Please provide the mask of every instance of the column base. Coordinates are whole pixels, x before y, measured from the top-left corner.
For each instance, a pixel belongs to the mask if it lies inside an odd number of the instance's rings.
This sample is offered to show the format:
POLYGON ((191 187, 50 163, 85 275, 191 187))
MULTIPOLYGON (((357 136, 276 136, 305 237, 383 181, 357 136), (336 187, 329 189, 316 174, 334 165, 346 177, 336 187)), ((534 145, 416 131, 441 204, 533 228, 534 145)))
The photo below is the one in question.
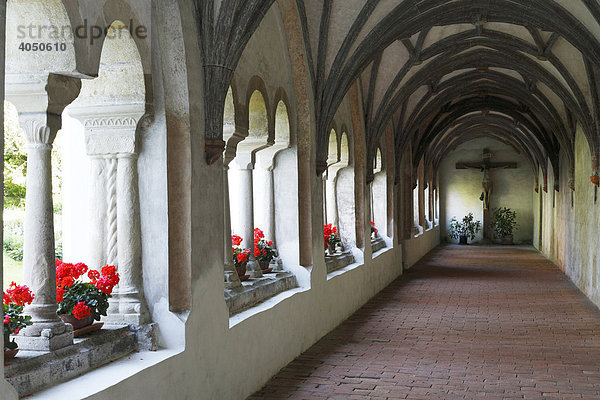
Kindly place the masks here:
POLYGON ((32 336, 16 335, 12 337, 18 345, 19 349, 30 351, 55 351, 73 344, 73 327, 69 324, 65 324, 65 329, 64 333, 54 335, 51 329, 45 329, 41 331, 41 336, 32 336))
POLYGON ((249 260, 247 264, 247 274, 252 278, 262 278, 263 276, 262 271, 258 263, 254 260, 249 260))
POLYGON ((236 271, 225 271, 224 274, 224 280, 225 288, 228 289, 232 289, 241 288, 242 286, 241 282, 238 275, 236 271))
POLYGON ((102 321, 108 324, 121 325, 142 325, 151 321, 148 316, 144 314, 137 313, 127 314, 115 313, 117 314, 111 314, 102 317, 102 321))

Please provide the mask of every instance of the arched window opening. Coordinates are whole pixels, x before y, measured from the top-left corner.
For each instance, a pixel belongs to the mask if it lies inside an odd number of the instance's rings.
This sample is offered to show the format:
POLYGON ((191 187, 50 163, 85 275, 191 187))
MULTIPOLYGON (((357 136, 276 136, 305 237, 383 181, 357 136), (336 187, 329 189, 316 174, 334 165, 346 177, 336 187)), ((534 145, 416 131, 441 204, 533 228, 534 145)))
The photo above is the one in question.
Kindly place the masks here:
POLYGON ((341 269, 353 263, 355 259, 352 253, 355 243, 354 227, 355 223, 353 211, 354 207, 353 180, 353 171, 350 175, 348 170, 349 156, 349 146, 346 132, 339 135, 333 128, 330 132, 328 150, 327 169, 323 176, 323 189, 324 227, 325 234, 329 239, 325 240, 326 250, 325 260, 328 273, 341 269), (331 232, 335 228, 336 241, 331 239, 331 232), (351 197, 347 190, 352 190, 351 197))
POLYGON ((425 215, 424 213, 425 230, 428 230, 432 228, 432 217, 430 213, 431 209, 431 202, 432 198, 429 196, 432 194, 431 187, 431 183, 429 182, 428 181, 424 190, 424 198, 426 203, 424 209, 425 215))
POLYGON ((295 150, 290 152, 291 140, 288 112, 285 102, 281 101, 276 105, 273 125, 269 124, 269 110, 264 95, 258 90, 253 91, 248 104, 248 130, 236 125, 233 94, 230 90, 226 99, 224 125, 227 134, 227 148, 224 159, 225 215, 225 298, 231 315, 253 306, 257 303, 282 291, 296 287, 298 283, 295 275, 283 266, 298 264, 299 252, 296 239, 295 250, 288 227, 284 226, 285 218, 292 227, 298 224, 297 207, 290 209, 282 206, 282 197, 289 207, 297 195, 297 184, 293 189, 289 189, 290 178, 297 180, 297 161, 295 150))
MULTIPOLYGON (((168 249, 157 247, 159 243, 152 243, 152 251, 144 252, 143 233, 144 219, 152 216, 145 213, 148 200, 159 195, 160 182, 155 178, 151 189, 142 183, 147 179, 152 180, 145 168, 141 168, 154 150, 143 145, 140 124, 145 114, 145 81, 141 59, 134 41, 123 22, 115 21, 111 26, 102 51, 98 78, 83 82, 80 95, 67 110, 69 116, 79 121, 79 128, 65 116, 69 146, 65 162, 72 166, 65 175, 64 204, 65 240, 65 260, 72 262, 86 260, 89 265, 116 265, 121 276, 121 282, 113 297, 107 322, 127 322, 139 325, 148 324, 151 315, 145 297, 143 270, 152 270, 154 281, 158 278, 155 274, 164 274, 162 281, 168 282, 168 271, 153 264, 159 261, 160 255, 167 257, 168 249), (79 197, 84 192, 90 202, 81 202, 79 197), (81 235, 82 225, 89 234, 81 235)), ((158 210, 151 210, 151 214, 166 221, 166 217, 158 210)), ((168 263, 166 257, 161 263, 168 263)))
MULTIPOLYGON (((10 176, 13 206, 22 208, 24 195, 24 223, 15 224, 23 227, 22 262, 22 278, 16 275, 7 279, 28 285, 35 295, 32 305, 25 310, 34 323, 13 338, 21 350, 51 352, 75 344, 73 326, 63 323, 56 311, 67 317, 76 312, 66 307, 57 286, 55 257, 70 263, 85 263, 89 269, 98 271, 107 264, 115 266, 120 279, 112 291, 106 316, 98 306, 103 324, 122 325, 118 332, 105 330, 97 334, 94 346, 109 343, 120 350, 94 358, 89 366, 77 370, 79 374, 139 349, 155 349, 158 345, 155 324, 150 323, 153 309, 148 307, 147 295, 151 297, 151 305, 168 296, 168 289, 155 282, 168 282, 168 253, 166 232, 162 237, 147 226, 149 220, 166 226, 166 201, 157 200, 165 197, 166 179, 161 183, 161 171, 148 167, 158 156, 164 159, 165 149, 159 146, 145 146, 146 142, 160 142, 158 130, 149 130, 150 124, 143 124, 146 107, 146 83, 151 77, 145 76, 137 46, 123 22, 115 21, 108 29, 108 37, 104 40, 97 78, 82 80, 57 73, 76 70, 72 44, 67 43, 66 50, 53 57, 28 58, 9 55, 6 84, 7 99, 14 105, 6 104, 8 131, 14 134, 10 143, 15 173, 10 176), (144 271, 153 271, 152 283, 144 285, 144 271), (26 176, 25 182, 16 179, 18 169, 26 176), (16 159, 27 160, 25 165, 17 166, 16 159), (134 334, 129 325, 137 326, 134 334)), ((61 21, 45 21, 44 25, 70 26, 61 2, 52 0, 47 2, 12 2, 11 6, 20 15, 50 16, 61 21), (25 3, 30 7, 45 6, 46 10, 19 9, 25 3), (55 6, 52 14, 46 11, 55 6)), ((17 380, 24 381, 38 373, 36 358, 20 363, 17 380)), ((72 352, 51 354, 57 364, 72 362, 72 352)), ((25 389, 27 394, 40 389, 33 384, 25 389)), ((86 301, 85 306, 94 313, 94 304, 86 301)), ((64 283, 60 290, 69 291, 72 286, 64 283)), ((95 348, 79 349, 82 356, 95 348)), ((90 327, 99 330, 103 325, 97 324, 90 327)), ((87 274, 78 279, 88 282, 87 274)), ((38 380, 47 384, 47 376, 38 380)))
POLYGON ((412 196, 413 206, 412 210, 413 212, 413 234, 416 235, 422 233, 422 228, 420 224, 420 218, 419 211, 420 209, 419 204, 420 180, 418 177, 415 180, 415 186, 413 190, 413 198, 412 196))
POLYGON ((377 148, 373 171, 374 177, 370 190, 371 206, 371 240, 372 252, 374 254, 386 247, 387 229, 387 174, 385 166, 385 160, 382 155, 381 148, 377 148))
POLYGON ((329 136, 328 154, 327 163, 327 170, 323 176, 324 178, 323 184, 324 184, 323 198, 324 210, 324 224, 331 224, 336 227, 338 226, 338 219, 336 193, 335 189, 336 173, 337 172, 334 168, 340 160, 338 149, 338 137, 336 131, 332 129, 329 136))

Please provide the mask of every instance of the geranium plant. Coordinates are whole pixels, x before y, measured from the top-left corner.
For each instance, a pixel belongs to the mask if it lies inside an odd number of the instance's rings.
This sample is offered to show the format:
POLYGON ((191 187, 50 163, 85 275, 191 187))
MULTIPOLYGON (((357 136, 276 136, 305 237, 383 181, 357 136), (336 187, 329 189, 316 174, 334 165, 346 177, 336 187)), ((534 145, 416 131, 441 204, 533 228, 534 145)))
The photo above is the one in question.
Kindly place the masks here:
POLYGON ((276 252, 273 248, 273 241, 266 241, 263 231, 258 228, 254 228, 254 256, 259 262, 263 262, 270 263, 272 259, 276 256, 276 252))
POLYGON ((250 249, 246 249, 236 246, 240 246, 243 240, 240 236, 236 235, 232 235, 232 249, 234 262, 235 266, 239 268, 241 267, 245 267, 248 261, 248 259, 251 253, 250 249))
POLYGON ((378 230, 375 226, 375 224, 372 220, 370 223, 371 227, 371 233, 372 237, 374 235, 376 236, 378 234, 378 230))
POLYGON ((331 225, 333 224, 328 224, 324 225, 324 248, 330 247, 331 248, 335 248, 336 245, 341 242, 341 241, 337 232, 337 227, 333 226, 331 225))
POLYGON ((23 315, 24 306, 32 303, 34 299, 34 295, 28 287, 24 285, 18 285, 12 281, 9 288, 3 292, 3 316, 4 322, 3 326, 4 346, 4 350, 15 350, 18 346, 16 342, 10 340, 10 334, 16 335, 25 327, 32 325, 31 316, 23 315))
POLYGON ((94 320, 100 320, 101 316, 105 316, 109 305, 108 301, 111 296, 113 289, 119 282, 119 275, 116 271, 116 267, 107 265, 102 267, 100 271, 94 270, 90 270, 87 265, 80 263, 74 264, 66 263, 57 259, 56 264, 58 315, 72 315, 79 320, 92 316, 94 320), (88 282, 79 279, 87 273, 88 282))

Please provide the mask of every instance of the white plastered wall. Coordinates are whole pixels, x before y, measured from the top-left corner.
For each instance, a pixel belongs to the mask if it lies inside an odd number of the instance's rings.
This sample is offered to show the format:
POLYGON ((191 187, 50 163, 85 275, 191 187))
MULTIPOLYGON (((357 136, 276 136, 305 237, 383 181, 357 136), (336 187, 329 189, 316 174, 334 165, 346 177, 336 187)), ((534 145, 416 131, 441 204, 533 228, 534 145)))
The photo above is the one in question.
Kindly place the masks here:
MULTIPOLYGON (((491 196, 491 208, 500 207, 508 207, 517 212, 517 220, 518 226, 514 233, 514 243, 532 243, 534 219, 532 201, 534 190, 534 174, 529 162, 523 154, 519 154, 511 147, 492 139, 482 138, 467 142, 459 146, 445 157, 440 165, 440 215, 441 237, 445 239, 448 235, 447 231, 451 218, 455 217, 460 220, 471 211, 476 219, 483 223, 483 208, 480 196, 483 191, 482 185, 483 173, 478 170, 456 170, 456 162, 481 162, 483 148, 489 149, 492 154, 492 162, 517 162, 517 169, 495 169, 490 173, 493 184, 493 188, 491 196)), ((483 229, 477 235, 474 241, 480 241, 483 236, 483 229)))

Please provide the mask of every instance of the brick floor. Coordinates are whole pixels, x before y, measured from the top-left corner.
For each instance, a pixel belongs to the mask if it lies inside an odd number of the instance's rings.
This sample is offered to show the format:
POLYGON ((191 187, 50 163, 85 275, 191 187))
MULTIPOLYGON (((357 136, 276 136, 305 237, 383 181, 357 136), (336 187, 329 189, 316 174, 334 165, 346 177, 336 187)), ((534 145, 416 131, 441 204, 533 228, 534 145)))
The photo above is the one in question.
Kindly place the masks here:
POLYGON ((273 377, 252 399, 487 399, 600 399, 600 312, 555 266, 531 249, 516 247, 470 247, 448 246, 435 251, 378 295, 346 321, 273 377))

